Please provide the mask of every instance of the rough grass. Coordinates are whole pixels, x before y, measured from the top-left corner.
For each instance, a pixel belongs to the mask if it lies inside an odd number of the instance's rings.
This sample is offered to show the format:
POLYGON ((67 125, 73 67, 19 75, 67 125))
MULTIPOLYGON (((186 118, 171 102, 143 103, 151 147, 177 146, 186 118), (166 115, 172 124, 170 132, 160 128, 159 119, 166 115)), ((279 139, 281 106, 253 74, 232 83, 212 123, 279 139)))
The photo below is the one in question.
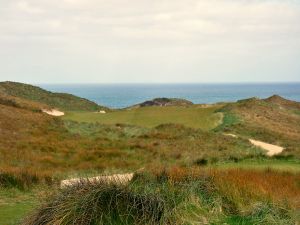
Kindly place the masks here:
POLYGON ((211 107, 207 108, 202 108, 198 106, 182 107, 173 106, 167 107, 153 107, 146 107, 136 108, 125 110, 120 110, 109 112, 105 114, 94 113, 80 112, 71 112, 67 113, 64 119, 69 120, 80 122, 91 122, 89 123, 98 122, 104 124, 126 124, 144 127, 154 127, 163 124, 172 123, 186 125, 184 126, 195 128, 200 128, 203 130, 209 130, 214 128, 219 125, 222 121, 222 113, 214 113, 220 106, 211 107))
POLYGON ((231 133, 239 135, 240 137, 257 139, 265 142, 281 146, 285 148, 282 154, 286 156, 291 155, 298 157, 300 157, 300 116, 292 112, 300 107, 300 103, 295 102, 283 99, 278 99, 276 96, 268 99, 258 99, 254 98, 240 101, 236 103, 226 105, 221 111, 223 111, 225 120, 233 121, 229 118, 236 118, 234 122, 230 122, 225 126, 224 124, 218 127, 216 131, 231 133))
MULTIPOLYGON (((55 202, 50 198, 46 205, 63 209, 59 215, 53 208, 51 212, 43 208, 38 213, 53 222, 55 214, 62 219, 67 218, 65 225, 74 220, 84 224, 108 224, 112 222, 116 224, 203 224, 207 223, 216 224, 230 223, 251 224, 295 224, 299 202, 299 159, 300 117, 295 111, 299 110, 298 103, 284 101, 278 98, 266 100, 251 99, 228 105, 221 109, 225 116, 222 124, 218 106, 203 108, 199 106, 185 107, 148 107, 136 109, 116 111, 103 114, 77 112, 68 114, 63 120, 39 112, 40 104, 27 100, 34 96, 38 96, 36 89, 25 85, 16 94, 28 99, 26 100, 16 97, 0 97, 0 187, 7 191, 18 189, 25 193, 38 185, 55 185, 53 178, 61 178, 67 174, 80 174, 84 171, 92 171, 96 173, 107 170, 132 171, 143 167, 147 169, 160 168, 167 166, 196 167, 201 169, 195 170, 179 168, 168 170, 157 170, 150 174, 140 174, 131 185, 119 187, 96 184, 83 185, 62 193, 54 193, 55 202), (259 148, 254 147, 246 140, 250 137, 282 146, 286 148, 282 155, 267 159, 259 148), (223 132, 237 134, 240 138, 225 136, 223 132), (98 210, 105 212, 106 217, 101 217, 98 210), (229 168, 243 168, 252 170, 238 170, 229 168), (65 192, 69 194, 70 200, 64 197, 65 192), (213 165, 220 169, 209 170, 213 165), (65 216, 65 212, 72 213, 65 216), (147 208, 148 202, 151 207, 147 208)), ((6 224, 13 213, 22 214, 26 208, 24 204, 13 200, 10 206, 6 200, 2 202, 2 195, 0 201, 0 213, 6 224)), ((0 92, 4 90, 1 83, 0 92)), ((59 104, 63 103, 60 96, 59 104)), ((57 98, 52 96, 51 101, 57 98)))
POLYGON ((0 82, 0 94, 10 95, 9 96, 22 98, 31 101, 47 105, 48 107, 52 107, 68 111, 78 111, 76 110, 85 111, 96 111, 102 109, 107 109, 107 108, 100 106, 95 103, 88 100, 70 94, 60 93, 54 93, 50 92, 38 87, 26 84, 14 82, 0 82))
POLYGON ((75 186, 62 190, 48 198, 44 204, 23 221, 23 225, 56 224, 82 224, 86 225, 95 224, 213 224, 222 224, 226 222, 233 224, 295 224, 298 219, 299 197, 300 193, 299 180, 299 174, 283 173, 272 171, 226 170, 203 170, 174 167, 166 170, 156 169, 150 173, 137 174, 134 179, 128 186, 120 185, 114 185, 101 182, 92 183, 84 182, 75 186))

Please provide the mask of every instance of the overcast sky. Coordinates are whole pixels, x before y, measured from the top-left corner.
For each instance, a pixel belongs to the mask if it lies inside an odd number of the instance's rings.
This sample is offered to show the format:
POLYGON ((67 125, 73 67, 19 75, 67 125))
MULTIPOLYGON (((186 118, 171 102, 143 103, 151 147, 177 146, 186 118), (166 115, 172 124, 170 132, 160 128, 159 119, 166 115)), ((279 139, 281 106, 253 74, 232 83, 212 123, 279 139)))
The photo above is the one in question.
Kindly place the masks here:
POLYGON ((66 83, 163 82, 219 82, 300 81, 300 1, 296 0, 0 0, 0 80, 10 80, 33 83, 66 83))

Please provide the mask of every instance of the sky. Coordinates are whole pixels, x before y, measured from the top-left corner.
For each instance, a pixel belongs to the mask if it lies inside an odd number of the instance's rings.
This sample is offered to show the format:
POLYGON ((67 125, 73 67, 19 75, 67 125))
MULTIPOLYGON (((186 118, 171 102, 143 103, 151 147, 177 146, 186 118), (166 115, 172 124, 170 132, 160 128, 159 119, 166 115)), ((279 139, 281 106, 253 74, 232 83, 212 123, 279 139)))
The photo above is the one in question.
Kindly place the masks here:
POLYGON ((129 0, 0 0, 0 81, 9 80, 31 83, 182 83, 233 82, 281 82, 300 81, 300 0, 129 0))

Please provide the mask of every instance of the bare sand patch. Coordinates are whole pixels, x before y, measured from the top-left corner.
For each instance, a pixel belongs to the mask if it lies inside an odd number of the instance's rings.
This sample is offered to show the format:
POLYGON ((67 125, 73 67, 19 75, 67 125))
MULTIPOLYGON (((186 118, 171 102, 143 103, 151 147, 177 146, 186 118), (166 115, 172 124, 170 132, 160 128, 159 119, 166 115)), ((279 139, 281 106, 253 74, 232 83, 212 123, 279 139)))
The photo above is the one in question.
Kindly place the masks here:
POLYGON ((260 141, 255 140, 253 139, 249 139, 250 142, 254 145, 263 149, 267 151, 267 155, 270 156, 277 155, 275 154, 280 154, 284 149, 283 147, 267 143, 260 141))
POLYGON ((53 116, 58 116, 56 117, 60 116, 63 116, 65 113, 61 111, 54 109, 49 110, 45 109, 42 110, 42 111, 47 114, 53 116))
POLYGON ((94 113, 105 114, 106 114, 106 111, 102 110, 98 111, 94 113))
MULTIPOLYGON (((260 141, 252 139, 249 139, 250 143, 267 151, 266 155, 267 154, 269 156, 273 156, 281 153, 284 149, 283 147, 275 145, 260 141)), ((238 136, 234 134, 228 133, 222 133, 226 136, 229 136, 234 138, 238 138, 238 136)))
POLYGON ((237 138, 237 135, 229 133, 224 133, 225 136, 228 136, 232 137, 237 138))
POLYGON ((92 182, 90 183, 96 182, 100 182, 118 184, 126 184, 131 180, 132 180, 134 174, 132 173, 129 173, 125 174, 116 174, 108 176, 101 176, 86 178, 76 178, 64 180, 61 181, 60 185, 62 188, 78 184, 82 182, 92 182))

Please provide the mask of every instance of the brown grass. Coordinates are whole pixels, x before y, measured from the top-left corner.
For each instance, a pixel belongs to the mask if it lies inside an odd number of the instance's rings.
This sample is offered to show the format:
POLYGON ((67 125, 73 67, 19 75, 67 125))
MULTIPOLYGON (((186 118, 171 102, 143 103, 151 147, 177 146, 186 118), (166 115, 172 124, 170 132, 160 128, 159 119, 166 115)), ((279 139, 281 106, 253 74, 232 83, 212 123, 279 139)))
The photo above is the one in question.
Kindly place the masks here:
POLYGON ((297 157, 300 157, 300 114, 294 111, 300 112, 300 103, 290 101, 276 96, 266 99, 254 99, 256 98, 241 101, 225 106, 225 112, 233 114, 239 118, 239 123, 233 125, 227 128, 226 132, 229 132, 251 138, 257 139, 269 143, 285 147, 286 149, 283 153, 283 155, 289 155, 291 154, 297 157))
POLYGON ((173 167, 163 172, 159 168, 153 173, 159 176, 163 173, 165 173, 170 182, 181 182, 185 180, 204 178, 211 178, 213 185, 220 195, 225 197, 229 202, 236 203, 238 208, 245 210, 250 207, 252 207, 254 203, 259 201, 270 202, 274 204, 287 206, 295 209, 300 208, 300 173, 296 174, 284 172, 273 171, 271 170, 259 171, 236 169, 219 170, 217 169, 204 169, 194 168, 190 169, 177 167, 173 167))

